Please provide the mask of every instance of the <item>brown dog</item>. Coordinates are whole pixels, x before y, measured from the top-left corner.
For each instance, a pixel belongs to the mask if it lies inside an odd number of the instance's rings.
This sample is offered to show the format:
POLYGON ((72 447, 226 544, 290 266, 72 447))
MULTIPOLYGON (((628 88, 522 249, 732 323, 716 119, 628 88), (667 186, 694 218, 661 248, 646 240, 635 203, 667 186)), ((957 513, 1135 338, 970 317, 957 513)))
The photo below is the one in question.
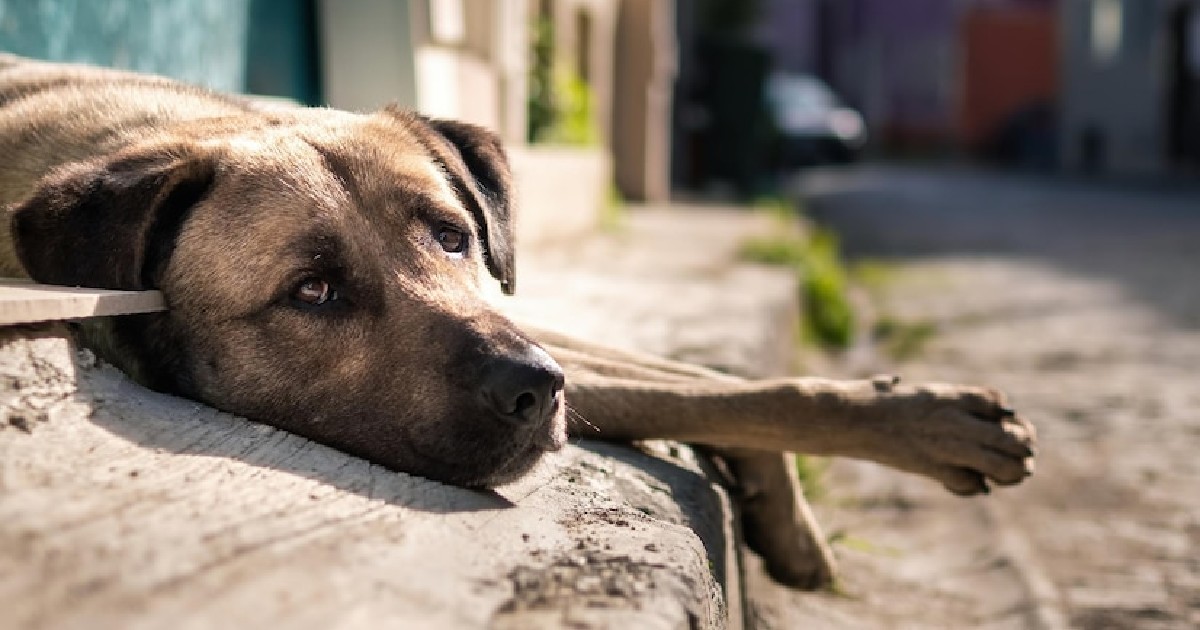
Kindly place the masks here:
POLYGON ((322 109, 268 107, 154 77, 0 56, 0 202, 8 206, 11 226, 0 239, 0 275, 26 275, 40 282, 118 289, 160 289, 170 309, 164 313, 124 317, 84 327, 82 341, 142 383, 283 428, 396 469, 467 486, 491 486, 515 479, 566 440, 565 398, 609 440, 673 439, 716 448, 745 485, 760 488, 747 506, 751 533, 777 576, 796 584, 828 581, 832 560, 813 532, 779 451, 862 457, 934 478, 959 495, 985 492, 989 482, 1017 483, 1032 472, 1033 427, 1013 414, 994 390, 946 385, 900 386, 890 381, 799 379, 747 382, 690 366, 595 347, 545 332, 530 335, 494 311, 480 294, 489 272, 509 293, 514 289, 510 172, 497 138, 472 125, 426 118, 391 108, 365 115, 322 109))

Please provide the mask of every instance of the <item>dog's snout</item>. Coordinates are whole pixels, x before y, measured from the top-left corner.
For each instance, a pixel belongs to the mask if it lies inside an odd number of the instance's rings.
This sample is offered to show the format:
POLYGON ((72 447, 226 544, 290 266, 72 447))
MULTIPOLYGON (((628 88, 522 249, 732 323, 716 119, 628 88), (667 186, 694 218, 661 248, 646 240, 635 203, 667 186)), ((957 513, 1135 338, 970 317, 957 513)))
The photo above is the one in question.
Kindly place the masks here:
POLYGON ((543 350, 532 346, 527 352, 517 356, 507 356, 493 360, 486 370, 482 390, 485 402, 500 418, 520 424, 538 425, 545 421, 554 411, 557 400, 565 382, 563 371, 543 350))

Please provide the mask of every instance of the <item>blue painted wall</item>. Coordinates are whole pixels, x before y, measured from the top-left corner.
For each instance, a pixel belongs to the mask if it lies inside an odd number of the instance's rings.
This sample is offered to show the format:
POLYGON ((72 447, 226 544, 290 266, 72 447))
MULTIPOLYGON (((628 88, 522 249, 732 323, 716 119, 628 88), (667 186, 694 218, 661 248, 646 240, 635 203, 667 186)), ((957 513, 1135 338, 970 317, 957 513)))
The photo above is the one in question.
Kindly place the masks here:
POLYGON ((250 0, 0 0, 0 50, 48 60, 82 62, 162 74, 225 91, 244 91, 246 82, 248 9, 250 0))
POLYGON ((249 0, 248 41, 245 91, 256 94, 286 97, 308 105, 323 105, 321 84, 316 0, 249 0))

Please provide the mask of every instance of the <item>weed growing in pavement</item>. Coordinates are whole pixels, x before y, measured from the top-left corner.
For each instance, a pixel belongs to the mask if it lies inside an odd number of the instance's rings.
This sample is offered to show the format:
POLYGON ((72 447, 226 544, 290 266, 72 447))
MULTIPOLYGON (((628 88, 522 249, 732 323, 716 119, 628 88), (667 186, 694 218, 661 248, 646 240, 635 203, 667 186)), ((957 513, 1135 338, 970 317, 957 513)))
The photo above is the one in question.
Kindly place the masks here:
POLYGON ((828 458, 813 456, 795 455, 795 466, 801 486, 805 496, 809 501, 820 501, 827 497, 827 488, 824 483, 824 477, 829 468, 831 462, 828 458))
POLYGON ((605 201, 600 210, 599 223, 599 230, 608 233, 617 233, 624 231, 628 210, 626 201, 620 190, 615 183, 610 183, 605 201))
POLYGON ((787 226, 793 226, 799 212, 796 205, 788 199, 777 195, 774 196, 761 196, 755 199, 752 204, 753 209, 766 214, 772 217, 782 225, 787 226))
POLYGON ((927 320, 906 321, 890 316, 881 316, 872 328, 872 337, 892 359, 899 361, 912 359, 920 355, 928 343, 938 333, 936 324, 927 320))
POLYGON ((853 340, 855 317, 848 294, 848 275, 841 259, 836 236, 827 230, 817 230, 807 236, 791 230, 769 237, 752 239, 743 244, 739 253, 741 259, 758 263, 793 267, 800 278, 800 292, 804 311, 803 332, 804 339, 826 348, 843 349, 848 348, 853 340))
POLYGON ((869 291, 873 297, 878 298, 885 288, 896 279, 897 270, 893 264, 877 259, 867 259, 857 261, 851 266, 850 273, 855 283, 869 291))
POLYGON ((870 324, 871 342, 894 361, 910 360, 920 355, 938 332, 938 326, 933 321, 926 319, 908 320, 889 313, 886 308, 888 290, 895 282, 900 272, 895 266, 881 260, 864 260, 854 264, 851 270, 851 276, 855 285, 865 288, 870 296, 878 314, 875 321, 870 324))
POLYGON ((865 538, 848 533, 844 531, 836 531, 828 537, 831 544, 836 544, 867 554, 890 557, 898 557, 902 555, 901 551, 893 547, 878 545, 865 538))

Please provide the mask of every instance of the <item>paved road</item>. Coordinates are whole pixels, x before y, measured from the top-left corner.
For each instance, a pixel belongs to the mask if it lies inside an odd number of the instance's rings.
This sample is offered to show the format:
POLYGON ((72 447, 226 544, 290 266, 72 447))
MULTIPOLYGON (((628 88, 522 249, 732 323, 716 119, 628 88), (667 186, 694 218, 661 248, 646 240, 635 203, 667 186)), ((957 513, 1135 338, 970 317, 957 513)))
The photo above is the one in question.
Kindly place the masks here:
POLYGON ((1200 188, 1134 188, 955 171, 868 167, 810 174, 801 181, 813 216, 841 233, 846 250, 854 257, 887 260, 889 269, 871 301, 874 315, 937 330, 915 357, 901 362, 878 352, 872 367, 892 368, 913 380, 979 381, 1002 387, 1039 427, 1042 445, 1037 476, 1019 488, 1003 490, 984 500, 955 500, 928 483, 879 472, 863 464, 835 468, 834 498, 819 508, 823 518, 848 535, 842 549, 848 597, 817 599, 780 593, 794 609, 827 626, 1166 628, 1200 628, 1200 302, 1200 188))

